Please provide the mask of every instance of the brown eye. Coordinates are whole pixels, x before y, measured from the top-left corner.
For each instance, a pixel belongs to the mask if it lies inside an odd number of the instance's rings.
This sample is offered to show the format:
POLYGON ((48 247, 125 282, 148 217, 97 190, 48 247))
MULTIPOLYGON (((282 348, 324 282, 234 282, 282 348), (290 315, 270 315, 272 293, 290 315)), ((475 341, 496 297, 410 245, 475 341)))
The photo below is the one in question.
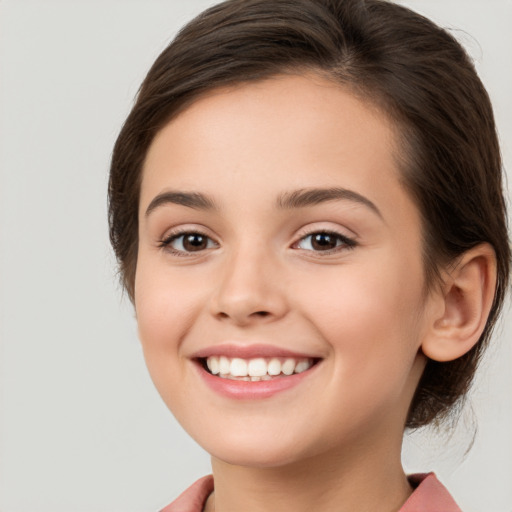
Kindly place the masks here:
POLYGON ((356 242, 338 233, 330 232, 314 232, 302 238, 296 245, 297 248, 310 251, 321 252, 326 252, 338 249, 347 248, 351 248, 355 246, 356 242))
POLYGON ((174 234, 162 242, 162 246, 168 249, 172 252, 178 254, 182 253, 183 254, 194 252, 198 252, 218 246, 212 239, 205 235, 197 232, 186 232, 184 233, 174 234))
POLYGON ((184 250, 192 252, 193 251, 197 251, 201 250, 206 249, 208 240, 208 238, 200 234, 194 233, 192 234, 184 235, 183 240, 183 246, 184 250))
POLYGON ((314 250, 319 250, 319 251, 332 249, 336 247, 338 242, 337 238, 331 234, 325 233, 317 233, 311 236, 311 245, 314 250))

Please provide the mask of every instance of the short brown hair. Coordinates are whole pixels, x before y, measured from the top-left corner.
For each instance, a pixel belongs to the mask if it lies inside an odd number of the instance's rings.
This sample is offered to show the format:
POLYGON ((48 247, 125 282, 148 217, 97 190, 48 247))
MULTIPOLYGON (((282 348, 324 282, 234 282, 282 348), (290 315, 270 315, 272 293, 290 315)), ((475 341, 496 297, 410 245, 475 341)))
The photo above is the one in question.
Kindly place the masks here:
POLYGON ((109 188, 109 216, 111 241, 119 263, 122 283, 133 301, 138 244, 138 210, 142 167, 149 147, 157 132, 176 115, 203 93, 226 85, 259 80, 287 72, 315 71, 333 80, 384 110, 400 130, 401 153, 398 157, 403 181, 422 214, 426 281, 431 285, 439 276, 438 269, 478 244, 488 242, 494 247, 497 259, 497 285, 493 305, 484 331, 478 343, 464 356, 449 362, 428 361, 410 408, 406 426, 418 427, 445 416, 465 396, 501 308, 508 285, 510 252, 506 222, 506 210, 502 187, 502 165, 492 109, 488 96, 469 58, 461 46, 449 33, 415 12, 385 0, 228 0, 207 10, 183 28, 153 64, 140 89, 136 102, 117 139, 112 158, 109 188))

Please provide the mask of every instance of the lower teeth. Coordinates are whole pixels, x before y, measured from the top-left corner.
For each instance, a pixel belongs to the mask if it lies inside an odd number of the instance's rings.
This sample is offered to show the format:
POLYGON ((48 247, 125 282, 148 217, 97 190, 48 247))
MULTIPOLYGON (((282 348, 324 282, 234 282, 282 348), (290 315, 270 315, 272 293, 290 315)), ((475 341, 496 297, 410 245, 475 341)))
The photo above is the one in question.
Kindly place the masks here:
POLYGON ((248 381, 256 382, 259 381, 267 381, 282 376, 274 376, 266 375, 259 377, 252 377, 248 376, 242 377, 238 377, 227 374, 219 374, 218 376, 222 378, 231 380, 248 381))

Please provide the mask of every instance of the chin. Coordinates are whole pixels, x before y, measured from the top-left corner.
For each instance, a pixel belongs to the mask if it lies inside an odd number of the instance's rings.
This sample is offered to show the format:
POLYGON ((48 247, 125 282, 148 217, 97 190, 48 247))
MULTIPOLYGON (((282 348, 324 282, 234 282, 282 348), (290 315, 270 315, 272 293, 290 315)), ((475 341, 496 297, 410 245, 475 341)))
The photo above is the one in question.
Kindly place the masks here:
POLYGON ((302 443, 288 439, 280 439, 275 436, 264 436, 260 434, 249 438, 243 435, 236 436, 230 435, 223 438, 217 437, 210 443, 196 439, 207 452, 214 458, 231 465, 256 468, 275 468, 285 466, 296 462, 301 456, 297 449, 302 443))
POLYGON ((261 450, 233 450, 220 452, 218 449, 215 453, 211 453, 212 457, 234 466, 263 469, 276 468, 287 466, 297 461, 297 454, 267 453, 267 451, 261 452, 261 450))

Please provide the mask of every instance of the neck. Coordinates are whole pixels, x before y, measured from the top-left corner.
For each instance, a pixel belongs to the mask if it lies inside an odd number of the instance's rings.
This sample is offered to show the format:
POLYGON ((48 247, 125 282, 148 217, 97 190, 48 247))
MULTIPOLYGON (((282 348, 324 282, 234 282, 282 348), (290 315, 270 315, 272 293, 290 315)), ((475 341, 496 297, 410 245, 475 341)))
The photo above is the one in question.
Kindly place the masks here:
POLYGON ((330 452, 283 466, 268 468, 255 468, 232 465, 217 459, 211 459, 216 489, 206 504, 205 512, 229 512, 242 509, 246 512, 267 512, 277 510, 281 512, 339 512, 368 511, 397 512, 412 492, 400 462, 400 441, 397 447, 384 446, 379 448, 369 445, 361 457, 361 447, 345 450, 343 454, 330 452))

